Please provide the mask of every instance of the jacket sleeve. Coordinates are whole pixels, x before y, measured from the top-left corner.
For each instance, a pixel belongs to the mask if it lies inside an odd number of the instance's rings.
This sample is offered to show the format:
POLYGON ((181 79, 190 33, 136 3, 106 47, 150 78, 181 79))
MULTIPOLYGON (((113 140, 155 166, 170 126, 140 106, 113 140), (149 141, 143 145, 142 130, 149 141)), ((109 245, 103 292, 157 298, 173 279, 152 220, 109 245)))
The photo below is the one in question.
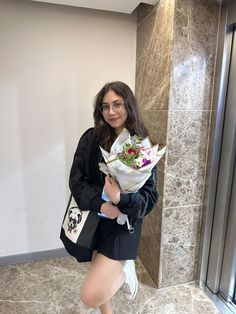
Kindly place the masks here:
POLYGON ((77 204, 81 210, 89 210, 97 212, 100 210, 101 206, 104 201, 101 198, 102 191, 102 187, 92 184, 88 182, 88 169, 89 161, 85 159, 87 159, 88 147, 91 142, 91 139, 93 135, 93 129, 88 129, 82 136, 78 144, 74 157, 70 173, 69 184, 70 189, 75 200, 77 204))
POLYGON ((117 205, 119 209, 121 212, 130 216, 134 216, 141 219, 142 218, 150 212, 154 207, 157 202, 159 195, 157 191, 157 169, 155 166, 152 170, 152 171, 151 175, 144 185, 140 188, 138 192, 134 193, 125 194, 121 194, 121 198, 120 201, 117 205))

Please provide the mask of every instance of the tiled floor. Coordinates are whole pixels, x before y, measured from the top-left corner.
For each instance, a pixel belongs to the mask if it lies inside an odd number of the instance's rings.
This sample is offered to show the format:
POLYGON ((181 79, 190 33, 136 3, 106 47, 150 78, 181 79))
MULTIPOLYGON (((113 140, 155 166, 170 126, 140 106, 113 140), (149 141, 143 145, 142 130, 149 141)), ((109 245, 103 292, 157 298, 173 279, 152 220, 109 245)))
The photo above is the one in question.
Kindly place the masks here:
MULTIPOLYGON (((57 259, 4 267, 0 267, 0 313, 9 314, 35 314, 39 313, 52 314, 58 313, 63 314, 92 314, 99 313, 99 310, 90 309, 86 309, 80 301, 79 296, 79 287, 88 267, 88 263, 78 264, 71 256, 57 259)), ((168 314, 216 314, 220 313, 213 304, 207 297, 203 291, 196 287, 194 283, 178 285, 173 287, 159 289, 153 288, 153 283, 147 274, 145 283, 148 279, 150 285, 140 283, 138 293, 134 301, 130 302, 126 302, 121 289, 113 298, 114 314, 168 314)), ((137 268, 139 276, 143 280, 143 274, 140 264, 137 268)))

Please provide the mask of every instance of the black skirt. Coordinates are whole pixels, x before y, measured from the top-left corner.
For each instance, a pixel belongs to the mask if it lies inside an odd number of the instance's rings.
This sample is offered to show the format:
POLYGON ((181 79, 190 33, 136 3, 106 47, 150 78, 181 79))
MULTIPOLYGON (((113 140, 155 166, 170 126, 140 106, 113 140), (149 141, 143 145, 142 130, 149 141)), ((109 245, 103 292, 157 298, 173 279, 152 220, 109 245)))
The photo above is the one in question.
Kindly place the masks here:
POLYGON ((70 241, 65 235, 63 228, 62 228, 60 237, 65 247, 69 254, 76 258, 78 262, 86 262, 91 261, 92 255, 95 250, 107 257, 116 260, 124 260, 133 259, 133 260, 137 258, 142 226, 142 220, 136 221, 134 229, 136 229, 132 235, 127 229, 127 225, 121 225, 117 224, 116 219, 107 219, 101 218, 99 222, 98 226, 91 245, 89 248, 85 247, 79 246, 70 241))

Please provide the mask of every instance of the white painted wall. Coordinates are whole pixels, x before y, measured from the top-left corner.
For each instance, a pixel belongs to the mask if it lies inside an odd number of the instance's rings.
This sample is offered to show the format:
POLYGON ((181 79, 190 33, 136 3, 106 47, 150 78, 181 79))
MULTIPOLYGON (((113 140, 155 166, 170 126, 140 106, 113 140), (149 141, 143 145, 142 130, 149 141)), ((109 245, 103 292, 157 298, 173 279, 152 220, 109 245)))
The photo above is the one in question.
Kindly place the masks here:
POLYGON ((51 249, 62 247, 59 237, 60 227, 68 196, 68 176, 75 148, 80 135, 93 124, 92 115, 92 102, 95 95, 106 82, 112 80, 123 80, 134 90, 136 39, 136 21, 135 16, 28 1, 10 0, 0 0, 0 141, 1 145, 0 156, 0 256, 4 256, 51 249))

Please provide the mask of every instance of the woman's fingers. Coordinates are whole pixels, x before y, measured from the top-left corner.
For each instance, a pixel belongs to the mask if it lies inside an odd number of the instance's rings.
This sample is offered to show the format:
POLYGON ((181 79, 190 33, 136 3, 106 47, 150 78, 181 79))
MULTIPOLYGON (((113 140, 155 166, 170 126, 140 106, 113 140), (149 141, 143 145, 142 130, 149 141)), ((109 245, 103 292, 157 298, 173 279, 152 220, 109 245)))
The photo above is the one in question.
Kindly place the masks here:
POLYGON ((106 203, 103 203, 102 207, 101 205, 101 212, 108 216, 108 217, 113 219, 119 216, 120 214, 120 212, 116 206, 112 205, 111 201, 106 203))
POLYGON ((111 185, 112 183, 112 178, 108 176, 106 176, 105 179, 105 184, 111 185))
POLYGON ((119 183, 114 179, 112 177, 106 176, 105 179, 105 185, 107 182, 107 185, 111 185, 113 187, 121 189, 120 188, 119 183))
POLYGON ((107 196, 112 202, 116 204, 119 203, 120 199, 120 188, 118 184, 114 179, 110 177, 106 177, 105 180, 104 191, 107 196))

